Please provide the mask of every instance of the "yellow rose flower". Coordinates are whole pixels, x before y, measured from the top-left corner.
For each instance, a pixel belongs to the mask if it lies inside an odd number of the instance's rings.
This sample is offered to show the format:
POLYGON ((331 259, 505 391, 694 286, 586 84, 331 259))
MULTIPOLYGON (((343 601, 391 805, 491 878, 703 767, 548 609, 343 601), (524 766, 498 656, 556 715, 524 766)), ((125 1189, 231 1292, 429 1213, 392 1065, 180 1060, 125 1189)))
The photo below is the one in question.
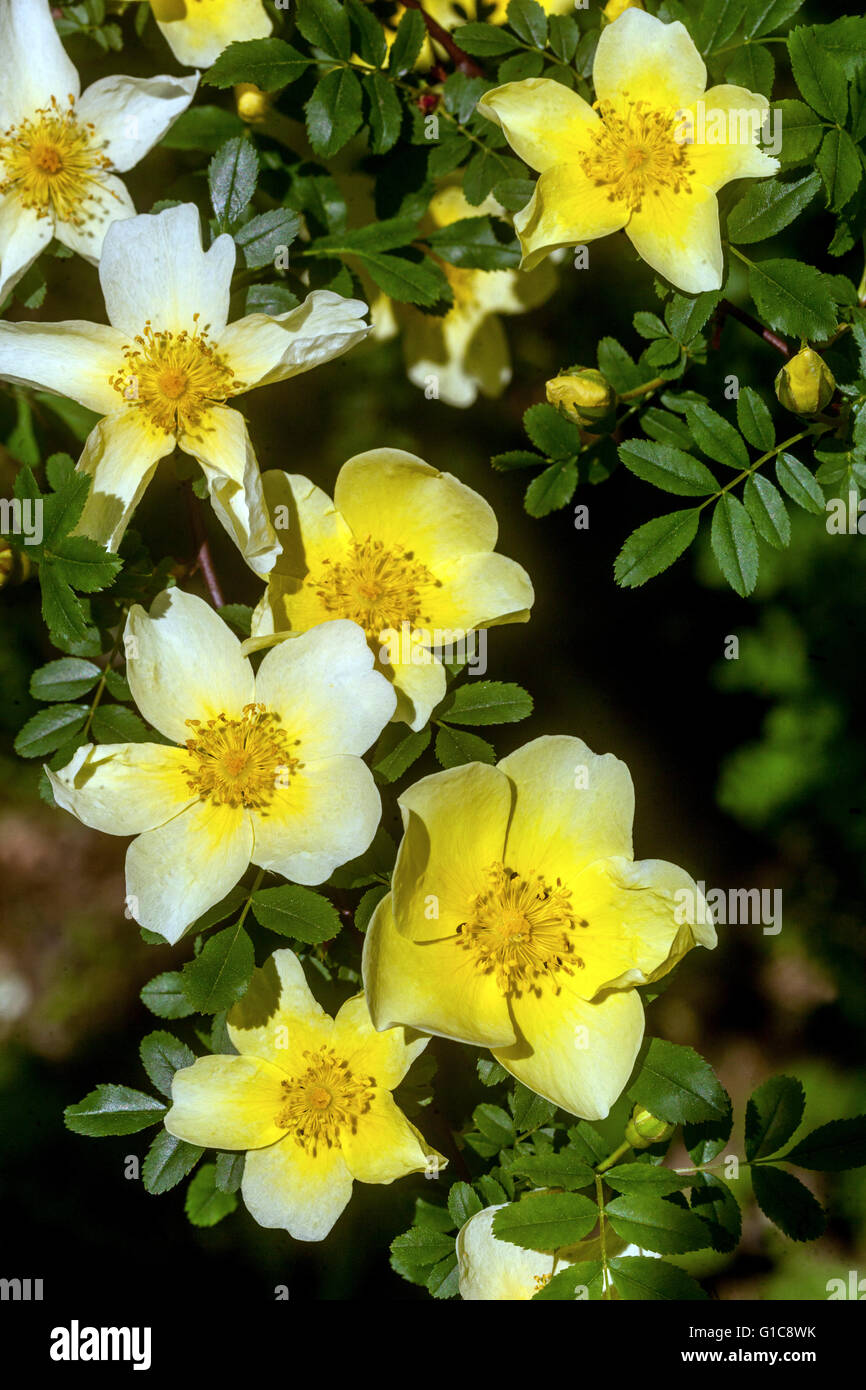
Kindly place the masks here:
POLYGON ((90 433, 77 467, 93 481, 78 530, 115 550, 160 460, 178 448, 198 460, 206 479, 215 513, 252 568, 262 576, 272 567, 279 548, 264 507, 258 465, 243 416, 226 402, 248 390, 298 375, 348 350, 366 335, 365 303, 316 290, 298 307, 274 317, 256 312, 228 325, 230 287, 236 256, 235 241, 225 233, 203 252, 198 210, 187 203, 155 215, 140 215, 110 226, 98 270, 110 325, 74 321, 60 323, 0 322, 0 379, 70 397, 103 417, 90 433))
POLYGON ((473 763, 422 779, 400 797, 404 831, 389 894, 377 908, 366 935, 363 971, 370 1011, 377 1028, 404 1025, 491 1049, 499 1063, 533 1091, 589 1121, 604 1118, 629 1079, 644 1033, 644 1011, 636 987, 666 975, 694 944, 715 945, 712 916, 687 872, 663 860, 634 861, 631 831, 635 796, 627 767, 613 755, 596 756, 579 738, 555 736, 532 741, 494 766, 473 763))
POLYGON ((527 620, 535 596, 528 575, 518 563, 494 552, 498 528, 494 512, 482 497, 450 474, 441 473, 417 457, 399 450, 377 449, 355 456, 340 468, 333 500, 307 478, 274 470, 262 475, 265 494, 272 516, 284 522, 282 550, 252 621, 252 639, 246 650, 270 644, 282 633, 291 637, 335 618, 348 618, 362 627, 380 668, 393 683, 398 697, 394 717, 420 730, 447 690, 444 666, 430 647, 455 645, 479 628, 527 620))
POLYGON ((428 1041, 397 1028, 379 1034, 373 1029, 362 993, 348 1000, 331 1019, 310 993, 300 961, 290 949, 275 951, 263 968, 255 971, 246 996, 228 1013, 228 1034, 239 1055, 212 1055, 174 1073, 171 1107, 165 1117, 165 1128, 178 1138, 201 1147, 247 1151, 241 1190, 247 1208, 260 1226, 285 1229, 298 1241, 324 1240, 351 1198, 353 1181, 386 1185, 411 1172, 439 1172, 446 1163, 399 1110, 391 1094, 428 1041))
POLYGON ((175 943, 193 921, 224 897, 252 863, 302 884, 317 884, 369 847, 381 817, 381 802, 372 775, 361 757, 391 717, 396 699, 386 679, 377 673, 362 633, 353 623, 332 621, 266 655, 256 674, 227 625, 205 601, 174 588, 156 598, 149 616, 137 604, 130 612, 125 632, 128 682, 141 714, 175 746, 146 743, 83 745, 63 771, 48 773, 57 803, 90 827, 113 834, 136 835, 125 856, 128 913, 143 926, 175 943))
POLYGON ((266 37, 272 32, 272 23, 261 0, 150 0, 151 8, 159 28, 176 58, 182 65, 205 68, 210 67, 230 43, 266 37))
POLYGON ((580 245, 623 229, 641 257, 678 288, 689 294, 721 288, 723 270, 717 192, 732 179, 770 176, 780 165, 756 147, 767 102, 766 97, 729 84, 706 89, 706 65, 681 22, 667 24, 633 7, 601 32, 594 60, 595 108, 571 90, 549 79, 536 78, 505 84, 483 95, 476 110, 500 126, 516 154, 541 174, 532 199, 514 218, 523 249, 523 268, 531 269, 556 247, 580 245))
MULTIPOLYGON (((497 1238, 493 1230, 493 1216, 505 1203, 485 1208, 474 1215, 462 1226, 457 1238, 458 1280, 460 1296, 465 1301, 524 1301, 532 1299, 557 1274, 577 1263, 601 1260, 601 1245, 599 1237, 589 1238, 555 1253, 544 1253, 522 1248, 497 1238)), ((634 1246, 629 1246, 608 1227, 605 1241, 607 1258, 637 1256, 645 1253, 634 1246)))

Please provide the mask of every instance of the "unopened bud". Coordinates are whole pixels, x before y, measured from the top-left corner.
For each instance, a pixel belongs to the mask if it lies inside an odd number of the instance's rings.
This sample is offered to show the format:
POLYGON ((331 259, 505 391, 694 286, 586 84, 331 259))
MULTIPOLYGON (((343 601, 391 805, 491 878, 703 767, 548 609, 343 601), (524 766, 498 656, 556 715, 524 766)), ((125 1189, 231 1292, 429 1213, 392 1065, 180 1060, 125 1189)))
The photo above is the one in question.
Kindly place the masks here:
POLYGON ((617 19, 627 10, 631 8, 642 10, 645 8, 641 0, 608 0, 603 8, 602 13, 607 22, 611 23, 617 19))
POLYGON ((673 1134, 675 1126, 656 1117, 643 1107, 635 1106, 625 1129, 625 1139, 634 1149, 643 1149, 668 1138, 673 1134))
POLYGON ((560 373, 546 383, 547 399, 565 418, 578 425, 597 429, 613 417, 618 402, 616 393, 601 372, 593 368, 572 367, 560 373))
POLYGON ((821 412, 833 397, 836 387, 835 379, 821 356, 811 348, 804 347, 782 367, 775 380, 775 389, 778 400, 787 409, 795 414, 812 415, 821 412))
POLYGON ((237 113, 242 120, 250 124, 261 123, 266 119, 269 113, 272 99, 271 95, 263 91, 253 84, 239 84, 234 87, 237 113))
POLYGON ((8 585, 22 583, 28 578, 31 570, 31 563, 29 557, 22 551, 12 547, 0 540, 0 589, 8 585))

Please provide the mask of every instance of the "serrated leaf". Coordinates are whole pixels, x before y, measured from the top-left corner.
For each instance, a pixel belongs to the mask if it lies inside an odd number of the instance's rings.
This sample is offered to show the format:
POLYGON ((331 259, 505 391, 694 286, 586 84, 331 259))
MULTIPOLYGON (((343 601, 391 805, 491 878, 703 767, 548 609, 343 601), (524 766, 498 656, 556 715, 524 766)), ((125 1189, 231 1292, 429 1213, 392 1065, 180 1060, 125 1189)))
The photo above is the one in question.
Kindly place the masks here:
POLYGON ((453 729, 445 725, 437 731, 435 746, 435 755, 442 767, 447 769, 473 762, 479 762, 491 765, 496 761, 495 749, 489 742, 478 736, 459 729, 453 729))
POLYGON ((182 986, 180 972, 172 971, 159 974, 146 984, 140 992, 141 999, 150 1010, 159 1017, 169 1019, 187 1017, 195 1011, 187 998, 182 986))
POLYGON ((96 740, 103 743, 139 743, 152 742, 154 737, 139 717, 131 710, 119 705, 100 705, 94 715, 91 727, 96 740))
POLYGON ((216 1183, 216 1169, 213 1163, 202 1166, 189 1185, 185 1202, 185 1212, 192 1225, 200 1227, 212 1227, 237 1208, 237 1198, 235 1194, 220 1190, 216 1183))
POLYGON ((866 1115, 829 1122, 813 1131, 798 1143, 785 1157, 803 1168, 831 1172, 842 1171, 866 1165, 866 1115))
POLYGON ((221 88, 249 82, 267 93, 295 82, 315 61, 279 38, 262 38, 230 43, 202 78, 205 83, 221 88))
POLYGON ((497 1238, 525 1249, 547 1252, 576 1243, 587 1235, 597 1222, 598 1209, 594 1201, 575 1193, 559 1194, 540 1193, 529 1195, 500 1209, 493 1216, 493 1230, 497 1238))
POLYGON ((617 1165, 605 1171, 604 1181, 618 1191, 624 1193, 646 1193, 661 1197, 691 1186, 693 1179, 689 1176, 678 1174, 663 1166, 647 1163, 630 1162, 617 1165))
POLYGON ((857 146, 845 130, 836 128, 827 131, 816 160, 818 171, 825 185, 829 209, 838 211, 844 207, 854 195, 863 175, 863 168, 857 146))
POLYGON ((632 1301, 645 1300, 668 1301, 693 1301, 706 1300, 708 1296, 698 1283, 683 1270, 662 1260, 639 1256, 616 1256, 610 1262, 610 1269, 613 1281, 620 1298, 632 1301))
POLYGON ((506 31, 490 24, 475 22, 457 26, 454 31, 454 38, 459 47, 472 56, 480 57, 497 56, 512 52, 519 46, 515 38, 506 31))
POLYGON ((390 49, 388 65, 388 71, 398 78, 413 68, 422 48, 427 32, 423 17, 419 11, 412 9, 406 9, 399 23, 395 37, 390 49))
POLYGON ((782 148, 780 158, 783 166, 793 166, 810 162, 818 149, 825 130, 825 122, 804 103, 795 99, 781 101, 773 107, 781 122, 782 138, 782 148))
POLYGON ((568 1190, 578 1190, 594 1184, 594 1172, 572 1149, 566 1148, 557 1153, 518 1156, 510 1169, 517 1175, 527 1177, 538 1187, 556 1187, 568 1190))
POLYGON ((629 1244, 664 1254, 680 1253, 705 1248, 709 1243, 706 1227, 690 1210, 651 1193, 629 1192, 608 1202, 605 1211, 616 1233, 629 1244))
POLYGON ((749 443, 764 453, 772 449, 775 442, 775 430, 770 412, 762 398, 752 387, 745 386, 740 389, 737 399, 737 418, 740 431, 749 443))
POLYGON ((418 731, 404 731, 406 727, 396 722, 387 726, 375 747, 372 762, 373 772, 383 781, 390 783, 399 779, 426 749, 431 741, 432 733, 429 725, 418 731))
POLYGON ((750 515, 742 503, 730 493, 725 493, 714 506, 711 530, 711 540, 712 548, 723 575, 734 590, 743 598, 753 591, 757 580, 759 561, 757 538, 750 515))
POLYGON ((823 515, 825 511, 825 500, 823 491, 810 470, 792 455, 784 451, 776 460, 776 475, 781 488, 802 508, 817 515, 823 515))
POLYGON ((246 1155, 242 1152, 222 1152, 217 1154, 215 1164, 215 1182, 220 1191, 228 1193, 235 1192, 240 1188, 243 1176, 246 1155))
POLYGON ((299 31, 309 42, 331 56, 348 60, 352 51, 349 17, 343 6, 336 0, 297 0, 296 19, 299 31))
POLYGON ((172 1080, 176 1071, 193 1065, 196 1056, 187 1045, 173 1035, 163 1030, 158 1030, 147 1035, 140 1044, 140 1052, 142 1063, 151 1082, 166 1096, 171 1098, 172 1090, 172 1080))
POLYGON ((463 218, 435 230, 429 234, 427 240, 440 257, 452 264, 471 269, 493 270, 514 268, 519 264, 520 256, 519 246, 510 229, 501 222, 494 224, 489 216, 463 218), (507 234, 503 237, 498 235, 497 228, 503 228, 507 234))
POLYGON ((685 1122, 696 1123, 706 1120, 727 1121, 730 1101, 709 1064, 691 1048, 654 1037, 651 1042, 637 1076, 628 1091, 632 1099, 666 1122, 677 1124, 685 1122))
POLYGON ((638 587, 670 566, 688 547, 697 535, 700 513, 700 508, 680 510, 654 519, 635 530, 625 542, 616 559, 614 570, 617 583, 624 588, 638 587))
POLYGON ((674 446, 650 441, 632 440, 619 446, 619 456, 629 470, 641 479, 669 492, 684 496, 703 496, 715 493, 719 486, 717 481, 706 465, 674 446))
POLYGON ((816 194, 821 184, 819 173, 812 173, 799 180, 788 183, 771 179, 753 183, 728 214, 728 235, 734 243, 745 244, 760 241, 775 235, 796 219, 816 194))
POLYGON ((41 757, 59 747, 84 727, 88 711, 83 705, 60 703, 41 710, 29 719, 16 736, 13 747, 19 756, 28 758, 41 757))
POLYGON ((204 1013, 213 1013, 228 1008, 240 998, 247 989, 255 963, 253 945, 245 930, 238 924, 216 933, 207 940, 198 956, 184 965, 181 974, 183 992, 195 1010, 204 1013))
POLYGON ((153 1140, 142 1165, 142 1179, 146 1190, 153 1195, 158 1195, 172 1189, 190 1173, 204 1153, 204 1149, 181 1140, 164 1129, 153 1140))
POLYGON ((364 89, 367 99, 371 141, 371 149, 374 154, 383 154, 392 148, 399 138, 403 116, 403 109, 393 85, 382 72, 377 71, 364 80, 364 89))
POLYGON ((790 543, 791 531, 790 521, 783 497, 772 482, 758 473, 754 473, 746 482, 743 497, 744 503, 759 535, 768 543, 776 548, 784 548, 790 543))
POLYGON ((261 890, 252 895, 252 911, 258 922, 269 929, 309 944, 330 940, 339 934, 342 924, 338 913, 328 899, 311 889, 295 885, 282 885, 275 888, 261 890))
POLYGON ((549 466, 530 483, 525 493, 524 506, 530 516, 540 518, 567 505, 573 496, 578 480, 577 462, 575 458, 556 461, 549 466))
POLYGON ((750 91, 771 95, 775 72, 775 63, 770 49, 760 44, 748 44, 741 47, 728 64, 725 70, 725 79, 727 83, 744 87, 750 91))
POLYGON ((793 1240, 804 1241, 817 1239, 823 1232, 826 1222, 822 1208, 806 1187, 790 1173, 776 1167, 760 1165, 751 1170, 753 1190, 757 1202, 764 1214, 787 1235, 793 1240))
POLYGON ((805 1097, 802 1084, 795 1079, 784 1076, 776 1076, 764 1083, 753 1092, 747 1104, 745 1127, 745 1157, 750 1161, 774 1155, 791 1137, 801 1122, 805 1105, 805 1097))
POLYGON ((348 67, 340 67, 329 72, 320 80, 305 107, 307 130, 311 145, 317 154, 324 158, 331 158, 357 133, 362 123, 362 89, 358 77, 348 67))
POLYGON ((395 1271, 411 1282, 424 1284, 433 1267, 452 1253, 454 1249, 454 1237, 432 1227, 416 1226, 394 1239, 391 1244, 391 1264, 395 1271))
POLYGON ((449 693, 435 712, 435 718, 452 723, 475 725, 487 725, 518 722, 531 714, 533 707, 532 696, 517 683, 481 680, 472 680, 465 683, 449 693))
POLYGON ((748 468, 750 461, 748 451, 737 429, 721 415, 706 404, 700 403, 689 403, 686 408, 686 418, 696 444, 707 456, 724 465, 740 471, 748 468))
POLYGON ((811 107, 822 115, 844 125, 848 110, 847 85, 844 70, 835 58, 812 42, 809 31, 803 25, 788 34, 787 45, 795 81, 802 95, 811 107))
POLYGON ((455 1182, 450 1189, 448 1196, 448 1209, 455 1226, 461 1226, 474 1215, 483 1209, 483 1204, 474 1189, 467 1182, 455 1182))
POLYGON ((212 206, 221 230, 236 221, 253 197, 258 177, 258 162, 255 150, 250 141, 241 136, 227 142, 214 155, 208 167, 208 180, 212 206))
POLYGON ((68 1106, 64 1112, 65 1125, 75 1133, 94 1137, 131 1134, 160 1122, 167 1108, 161 1101, 144 1093, 125 1086, 104 1084, 98 1086, 79 1103, 68 1106))
POLYGON ((278 252, 288 248, 294 240, 300 228, 300 219, 297 213, 285 208, 276 208, 253 218, 235 233, 234 240, 243 252, 245 263, 248 268, 260 268, 274 263, 278 252))
POLYGON ((831 336, 836 327, 836 314, 826 277, 814 267, 794 260, 764 260, 750 268, 749 288, 760 316, 769 326, 782 333, 804 338, 825 338, 831 336))
POLYGON ((33 672, 30 682, 30 694, 40 701, 73 701, 93 688, 101 675, 100 668, 90 661, 71 657, 67 657, 50 662, 33 672))

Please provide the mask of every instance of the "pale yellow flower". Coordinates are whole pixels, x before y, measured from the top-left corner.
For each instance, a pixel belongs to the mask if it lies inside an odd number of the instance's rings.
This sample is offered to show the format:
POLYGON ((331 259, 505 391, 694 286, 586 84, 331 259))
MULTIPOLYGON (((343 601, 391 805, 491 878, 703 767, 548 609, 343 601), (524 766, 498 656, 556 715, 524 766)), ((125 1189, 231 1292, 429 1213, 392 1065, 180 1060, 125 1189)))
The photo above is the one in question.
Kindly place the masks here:
POLYGON ((127 909, 132 918, 172 943, 236 884, 251 863, 302 884, 322 884, 337 867, 364 852, 371 842, 382 814, 379 793, 362 757, 392 716, 395 695, 384 677, 373 670, 372 656, 358 627, 345 621, 330 622, 266 655, 255 675, 235 636, 207 602, 174 588, 157 597, 148 616, 137 604, 130 612, 125 632, 128 682, 141 713, 172 745, 146 743, 83 745, 63 771, 48 773, 57 803, 87 825, 114 835, 135 835, 126 856, 127 909))
POLYGON ((699 890, 686 872, 658 859, 634 862, 631 831, 635 797, 627 767, 612 755, 597 756, 579 739, 557 735, 534 740, 492 767, 473 763, 422 779, 399 798, 405 830, 394 870, 391 892, 377 908, 366 935, 363 970, 370 1012, 378 1028, 402 1024, 491 1049, 495 1058, 516 1078, 564 1109, 589 1120, 604 1118, 627 1084, 643 1037, 645 1011, 636 987, 662 977, 696 944, 715 945, 715 931, 699 890))
POLYGON ((399 1110, 391 1094, 428 1041, 398 1028, 379 1033, 373 1029, 362 993, 348 1000, 333 1019, 324 1012, 309 990, 300 961, 290 949, 275 952, 262 969, 255 971, 247 993, 228 1015, 228 1033, 239 1055, 210 1055, 175 1073, 165 1126, 170 1133, 196 1146, 247 1151, 241 1190, 247 1208, 260 1226, 286 1229, 296 1240, 319 1241, 327 1235, 351 1198, 353 1181, 387 1185, 410 1172, 438 1173, 446 1163, 399 1110))
POLYGON ((643 260, 684 292, 693 293, 721 288, 723 270, 717 192, 732 179, 770 176, 780 165, 757 147, 762 121, 769 104, 766 97, 729 84, 706 89, 707 67, 682 23, 665 24, 640 9, 630 8, 601 32, 594 60, 593 79, 597 100, 594 108, 573 91, 547 78, 535 78, 506 84, 482 95, 477 111, 501 126, 514 152, 540 174, 531 202, 514 217, 528 270, 555 248, 582 244, 623 229, 643 260))
POLYGON ((268 36, 272 31, 272 23, 261 0, 150 0, 152 12, 176 59, 183 65, 204 68, 210 67, 229 44, 268 36))
POLYGON ((380 668, 393 683, 398 697, 394 717, 419 730, 446 692, 446 674, 432 647, 453 646, 476 629, 527 620, 535 596, 528 575, 518 563, 494 552, 499 527, 487 501, 452 475, 440 472, 413 455, 398 450, 380 449, 357 455, 341 467, 333 500, 307 478, 271 470, 262 477, 270 512, 279 522, 284 545, 253 618, 251 648, 269 644, 282 632, 291 638, 333 618, 348 618, 362 627, 380 668))
POLYGON ((77 467, 93 481, 78 530, 115 550, 160 460, 179 448, 200 463, 218 519, 256 572, 265 575, 280 549, 264 507, 258 464, 243 416, 226 403, 248 390, 296 376, 348 350, 366 335, 365 303, 322 290, 312 292, 300 306, 276 316, 258 313, 227 323, 236 248, 231 235, 219 235, 206 253, 202 248, 198 210, 188 204, 113 224, 106 237, 99 269, 109 325, 77 321, 56 323, 0 322, 0 378, 71 397, 102 416, 87 440, 77 467))

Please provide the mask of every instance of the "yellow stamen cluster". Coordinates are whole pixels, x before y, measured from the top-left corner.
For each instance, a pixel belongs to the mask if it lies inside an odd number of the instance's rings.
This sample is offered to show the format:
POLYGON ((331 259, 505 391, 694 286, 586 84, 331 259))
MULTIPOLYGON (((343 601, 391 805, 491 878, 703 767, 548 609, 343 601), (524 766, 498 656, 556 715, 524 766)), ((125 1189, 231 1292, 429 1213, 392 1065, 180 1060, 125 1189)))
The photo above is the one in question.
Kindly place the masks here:
POLYGON ((549 886, 540 874, 528 880, 498 862, 487 870, 487 888, 471 900, 469 917, 457 929, 461 945, 472 954, 481 973, 494 973, 501 992, 519 995, 526 989, 540 997, 542 983, 547 982, 557 994, 562 986, 556 977, 584 967, 584 961, 575 953, 573 934, 575 927, 587 927, 587 920, 576 916, 572 908, 570 891, 557 879, 556 886, 549 886))
POLYGON ((663 189, 676 193, 690 190, 690 176, 695 172, 688 158, 687 144, 682 140, 681 117, 670 111, 652 108, 646 102, 638 101, 619 109, 608 103, 598 103, 603 124, 594 133, 592 146, 579 161, 586 175, 598 186, 607 187, 609 201, 625 201, 632 212, 639 211, 646 195, 659 196, 663 189))
POLYGON ((194 730, 194 735, 185 742, 191 758, 191 765, 187 778, 190 790, 212 803, 261 811, 270 804, 277 789, 288 787, 290 778, 300 765, 299 759, 291 753, 288 735, 278 726, 279 716, 261 704, 247 704, 240 719, 229 719, 224 713, 204 724, 199 720, 186 720, 187 725, 194 730))
POLYGON ((196 314, 194 332, 154 330, 150 322, 146 323, 143 334, 136 336, 134 344, 124 349, 124 365, 109 382, 127 403, 143 410, 155 428, 174 435, 199 428, 210 407, 221 404, 244 388, 244 383, 236 379, 233 370, 209 341, 207 327, 199 328, 196 314))
POLYGON ((74 99, 71 95, 65 111, 53 96, 49 105, 0 134, 0 197, 11 193, 24 208, 32 209, 40 219, 52 215, 59 221, 82 229, 107 197, 116 197, 104 184, 105 176, 112 166, 98 143, 93 125, 79 121, 74 108, 74 99))
POLYGON ((384 630, 399 630, 405 621, 414 626, 429 623, 429 619, 421 616, 422 595, 420 591, 427 586, 441 587, 441 583, 412 553, 399 546, 388 548, 381 542, 368 536, 364 541, 352 541, 346 560, 335 562, 325 559, 317 583, 317 593, 329 612, 350 619, 362 627, 371 641, 376 640, 384 630))
POLYGON ((284 1080, 281 1085, 285 1101, 274 1122, 279 1126, 291 1131, 296 1142, 315 1157, 321 1144, 331 1148, 340 1145, 342 1132, 356 1133, 359 1119, 370 1109, 376 1086, 375 1077, 355 1077, 345 1059, 338 1057, 332 1048, 324 1046, 315 1051, 304 1051, 307 1069, 296 1078, 284 1080))

